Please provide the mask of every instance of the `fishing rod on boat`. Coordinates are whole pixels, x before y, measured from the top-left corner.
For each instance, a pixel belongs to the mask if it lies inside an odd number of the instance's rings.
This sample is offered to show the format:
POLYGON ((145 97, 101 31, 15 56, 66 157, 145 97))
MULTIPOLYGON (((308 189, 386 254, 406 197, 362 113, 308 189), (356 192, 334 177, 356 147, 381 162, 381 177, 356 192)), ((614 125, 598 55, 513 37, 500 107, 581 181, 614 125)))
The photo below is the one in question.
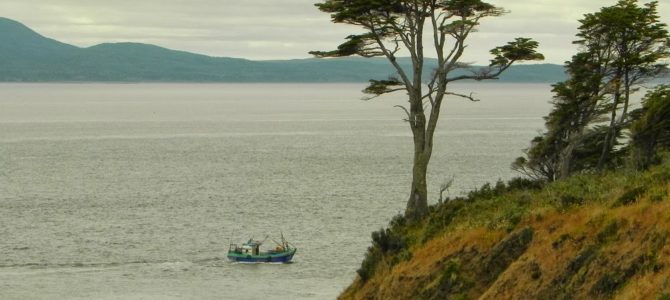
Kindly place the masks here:
POLYGON ((285 245, 285 240, 283 236, 283 234, 280 230, 281 238, 282 243, 281 241, 281 243, 275 240, 274 238, 270 238, 273 242, 279 246, 280 246, 284 247, 285 245))
POLYGON ((294 246, 290 243, 284 238, 283 231, 280 231, 282 243, 286 245, 287 246, 294 246))

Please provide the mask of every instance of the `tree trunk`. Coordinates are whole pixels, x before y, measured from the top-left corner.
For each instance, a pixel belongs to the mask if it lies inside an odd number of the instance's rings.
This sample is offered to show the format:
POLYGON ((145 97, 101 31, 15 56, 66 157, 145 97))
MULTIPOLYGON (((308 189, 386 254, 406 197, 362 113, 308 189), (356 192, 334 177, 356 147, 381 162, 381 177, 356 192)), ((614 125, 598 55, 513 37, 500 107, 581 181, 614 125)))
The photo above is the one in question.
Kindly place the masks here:
POLYGON ((563 149, 559 155, 559 165, 558 167, 559 171, 558 175, 559 179, 564 179, 569 177, 572 172, 572 161, 574 149, 576 145, 576 141, 573 141, 573 139, 569 139, 570 141, 567 146, 563 149))
POLYGON ((628 70, 626 70, 624 76, 624 98, 623 109, 619 122, 619 127, 621 127, 624 123, 626 121, 628 110, 630 100, 631 88, 631 84, 628 70))
POLYGON ((410 220, 414 221, 419 220, 425 216, 428 212, 427 197, 427 184, 426 177, 428 165, 432 153, 432 147, 427 144, 426 118, 422 102, 420 86, 414 90, 410 97, 410 125, 412 130, 414 146, 413 175, 412 183, 410 193, 405 212, 405 216, 410 220))
POLYGON ((619 70, 616 77, 618 82, 616 85, 612 108, 609 128, 604 141, 602 151, 597 166, 597 171, 603 171, 605 164, 614 144, 615 139, 618 132, 617 127, 618 127, 618 123, 616 119, 618 106, 620 102, 621 98, 621 82, 622 72, 623 71, 619 70))
POLYGON ((424 217, 428 213, 427 196, 427 184, 426 177, 428 164, 427 160, 423 159, 421 154, 417 153, 415 157, 413 169, 413 178, 410 193, 405 212, 405 217, 411 220, 418 220, 424 217))
POLYGON ((617 131, 616 112, 617 106, 615 105, 612 112, 610 126, 606 135, 603 146, 601 154, 597 166, 597 171, 603 171, 605 164, 610 153, 616 137, 618 131, 617 131))

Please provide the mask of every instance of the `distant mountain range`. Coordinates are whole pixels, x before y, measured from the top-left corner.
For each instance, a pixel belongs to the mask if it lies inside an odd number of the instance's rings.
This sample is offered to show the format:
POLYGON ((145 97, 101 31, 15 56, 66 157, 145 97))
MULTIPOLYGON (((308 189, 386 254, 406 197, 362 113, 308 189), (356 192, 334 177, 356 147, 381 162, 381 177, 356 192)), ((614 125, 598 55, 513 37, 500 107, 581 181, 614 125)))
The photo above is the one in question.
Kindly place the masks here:
MULTIPOLYGON (((5 18, 0 18, 0 82, 365 82, 370 79, 384 79, 395 72, 383 58, 370 59, 362 58, 276 60, 268 61, 255 61, 237 58, 215 57, 167 49, 153 45, 136 43, 106 43, 86 48, 82 48, 67 44, 42 36, 21 23, 5 18)), ((498 80, 504 82, 556 82, 565 79, 563 66, 550 64, 514 65, 498 80)), ((409 66, 409 59, 403 58, 398 60, 405 66, 409 66)))

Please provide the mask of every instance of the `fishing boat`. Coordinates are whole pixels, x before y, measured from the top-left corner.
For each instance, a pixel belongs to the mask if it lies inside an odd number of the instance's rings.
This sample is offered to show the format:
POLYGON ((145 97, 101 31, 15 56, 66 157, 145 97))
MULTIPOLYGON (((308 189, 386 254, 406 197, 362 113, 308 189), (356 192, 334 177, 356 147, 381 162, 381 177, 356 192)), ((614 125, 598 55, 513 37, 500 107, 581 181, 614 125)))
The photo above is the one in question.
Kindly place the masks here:
POLYGON ((288 243, 284 238, 282 233, 281 242, 273 241, 277 244, 275 248, 264 251, 261 251, 260 248, 268 237, 262 241, 255 240, 252 238, 240 246, 231 243, 227 256, 229 260, 236 262, 255 263, 289 263, 292 259, 297 250, 297 249, 288 243))

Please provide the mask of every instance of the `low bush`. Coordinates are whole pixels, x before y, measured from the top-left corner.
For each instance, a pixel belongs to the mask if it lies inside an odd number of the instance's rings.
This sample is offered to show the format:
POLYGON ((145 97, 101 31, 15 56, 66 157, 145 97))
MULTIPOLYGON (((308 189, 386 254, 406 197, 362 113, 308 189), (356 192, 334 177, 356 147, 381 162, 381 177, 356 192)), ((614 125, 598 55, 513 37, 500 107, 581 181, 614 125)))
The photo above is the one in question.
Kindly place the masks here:
POLYGON ((511 191, 514 190, 539 190, 543 188, 545 184, 545 182, 538 180, 532 180, 532 179, 516 177, 508 181, 507 186, 507 190, 511 191))
POLYGON ((357 271, 360 278, 363 282, 367 281, 374 273, 375 269, 382 257, 382 253, 377 248, 373 247, 369 247, 365 257, 360 267, 357 271))
POLYGON ((643 186, 639 186, 628 190, 617 199, 615 203, 615 206, 619 206, 628 205, 633 203, 636 202, 639 197, 645 193, 646 189, 647 188, 643 186))
POLYGON ((372 232, 372 237, 373 245, 377 247, 384 253, 388 253, 397 252, 405 247, 405 243, 404 239, 402 235, 396 234, 390 229, 385 229, 383 228, 378 231, 372 232))

